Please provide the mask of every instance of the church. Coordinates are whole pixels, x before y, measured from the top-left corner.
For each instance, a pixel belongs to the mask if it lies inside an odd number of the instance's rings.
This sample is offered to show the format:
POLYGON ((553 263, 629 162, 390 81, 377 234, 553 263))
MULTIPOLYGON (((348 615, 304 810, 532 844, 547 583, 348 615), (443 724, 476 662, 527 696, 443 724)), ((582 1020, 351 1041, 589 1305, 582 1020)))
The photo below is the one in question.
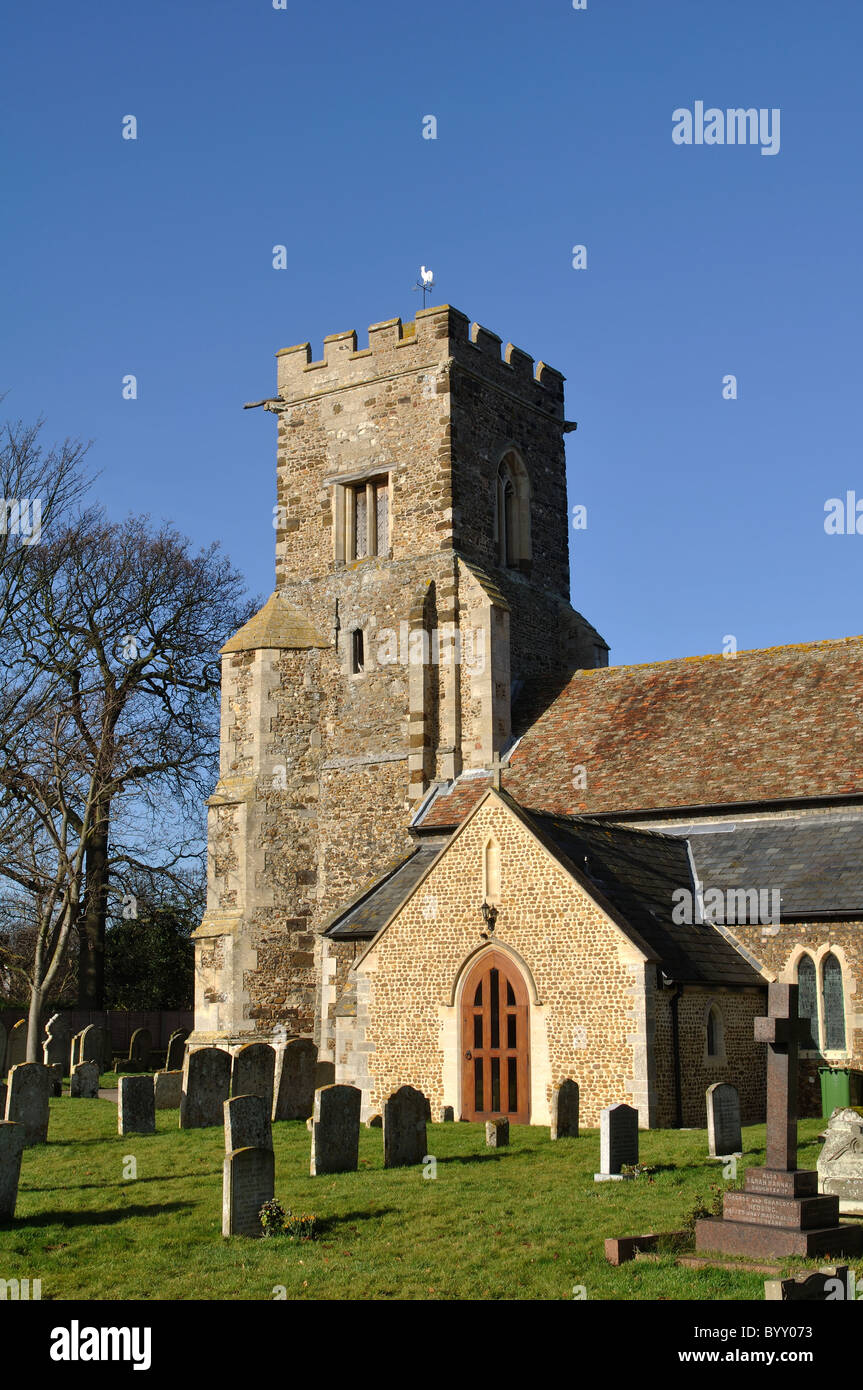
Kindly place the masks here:
POLYGON ((580 1085, 582 1124, 597 1126, 601 1108, 622 1101, 637 1108, 641 1127, 705 1126, 705 1088, 722 1080, 738 1087, 744 1124, 764 1120, 764 1047, 752 1037, 771 980, 797 982, 809 1034, 800 1056, 800 1114, 820 1114, 818 1067, 863 1068, 863 637, 614 668, 605 639, 569 602, 569 544, 563 376, 446 305, 372 325, 364 348, 353 331, 326 337, 320 361, 305 343, 279 351, 277 395, 254 403, 277 416, 276 589, 262 609, 223 646, 220 778, 208 803, 208 904, 196 937, 195 1046, 310 1037, 338 1080, 360 1087, 366 1120, 404 1083, 462 1118, 548 1125, 551 1090, 569 1076, 580 1085))

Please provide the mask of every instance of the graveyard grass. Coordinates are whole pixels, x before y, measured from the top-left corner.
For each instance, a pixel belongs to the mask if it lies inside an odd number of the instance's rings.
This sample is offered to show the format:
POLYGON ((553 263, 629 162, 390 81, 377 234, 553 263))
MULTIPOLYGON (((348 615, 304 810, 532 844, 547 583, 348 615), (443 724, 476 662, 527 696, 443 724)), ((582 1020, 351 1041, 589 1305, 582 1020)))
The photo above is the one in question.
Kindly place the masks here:
MULTIPOLYGON (((510 1148, 486 1150, 483 1125, 455 1123, 428 1126, 429 1152, 437 1158, 437 1178, 425 1180, 420 1167, 384 1170, 381 1129, 361 1129, 359 1172, 309 1178, 310 1136, 303 1121, 273 1125, 277 1198, 296 1215, 315 1212, 324 1227, 316 1242, 221 1237, 223 1129, 178 1130, 178 1111, 158 1111, 156 1135, 118 1137, 116 1106, 109 1100, 52 1099, 49 1143, 24 1153, 15 1224, 0 1230, 0 1278, 42 1279, 42 1299, 224 1300, 273 1298, 281 1285, 288 1299, 573 1299, 575 1286, 583 1286, 587 1299, 763 1299, 763 1273, 678 1268, 670 1255, 613 1268, 604 1261, 603 1238, 681 1229, 699 1200, 709 1207, 723 1183, 721 1163, 706 1159, 706 1130, 642 1132, 640 1159, 657 1170, 627 1182, 594 1184, 599 1164, 599 1131, 551 1142, 547 1129, 512 1126, 510 1148), (129 1156, 137 1162, 137 1179, 123 1178, 129 1156)), ((799 1166, 815 1167, 822 1120, 801 1121, 799 1166)), ((764 1126, 743 1129, 745 1155, 738 1170, 764 1163, 764 1126)), ((781 1266, 790 1273, 824 1262, 790 1259, 781 1266)))

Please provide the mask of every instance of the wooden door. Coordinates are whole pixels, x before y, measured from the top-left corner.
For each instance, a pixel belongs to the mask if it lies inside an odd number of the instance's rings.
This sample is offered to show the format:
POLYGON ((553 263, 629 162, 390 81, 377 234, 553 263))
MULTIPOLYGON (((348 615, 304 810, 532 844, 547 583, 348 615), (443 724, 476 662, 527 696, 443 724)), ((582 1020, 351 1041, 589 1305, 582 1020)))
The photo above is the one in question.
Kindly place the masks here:
POLYGON ((492 951, 483 955, 470 972, 462 996, 462 1118, 475 1122, 504 1116, 514 1123, 529 1123, 529 1056, 527 992, 522 978, 502 952, 492 951))

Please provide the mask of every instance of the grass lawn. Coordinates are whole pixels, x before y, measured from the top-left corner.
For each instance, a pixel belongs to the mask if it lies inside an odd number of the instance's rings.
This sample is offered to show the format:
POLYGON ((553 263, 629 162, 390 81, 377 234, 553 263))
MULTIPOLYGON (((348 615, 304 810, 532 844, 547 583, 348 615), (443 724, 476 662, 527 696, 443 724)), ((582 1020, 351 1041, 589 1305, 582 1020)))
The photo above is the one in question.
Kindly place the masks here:
MULTIPOLYGON (((107 1100, 52 1099, 49 1144, 24 1151, 15 1224, 0 1230, 0 1278, 42 1279, 42 1299, 272 1299, 276 1285, 284 1286, 288 1299, 572 1299, 574 1285, 584 1285, 588 1299, 763 1299, 763 1274, 678 1268, 671 1257, 612 1268, 603 1259, 603 1238, 682 1228, 699 1198, 709 1206, 722 1181, 720 1164, 706 1160, 707 1131, 641 1133, 641 1161, 658 1169, 631 1182, 594 1184, 599 1158, 599 1131, 586 1131, 580 1139, 550 1142, 547 1128, 513 1126, 509 1150, 486 1150, 483 1126, 457 1123, 429 1126, 429 1150, 437 1159, 437 1179, 423 1179, 422 1168, 383 1170, 381 1130, 361 1130, 359 1172, 309 1178, 310 1136, 303 1122, 274 1125, 277 1199, 296 1212, 315 1212, 324 1224, 317 1242, 221 1238, 221 1174, 224 1143, 221 1128, 180 1132, 177 1111, 157 1112, 157 1135, 117 1137, 115 1105, 107 1100), (128 1155, 136 1160, 137 1178, 123 1177, 128 1155)), ((799 1165, 813 1168, 820 1148, 815 1138, 824 1121, 801 1121, 799 1165)), ((764 1126, 744 1129, 745 1166, 764 1163, 764 1126)), ((807 1267, 800 1259, 782 1264, 790 1272, 807 1267)))

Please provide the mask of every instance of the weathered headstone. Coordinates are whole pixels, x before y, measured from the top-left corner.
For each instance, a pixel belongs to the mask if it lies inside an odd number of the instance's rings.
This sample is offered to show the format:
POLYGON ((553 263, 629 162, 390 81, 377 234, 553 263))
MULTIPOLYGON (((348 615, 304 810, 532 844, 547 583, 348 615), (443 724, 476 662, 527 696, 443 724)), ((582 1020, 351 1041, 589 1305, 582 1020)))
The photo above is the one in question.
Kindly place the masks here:
POLYGON ((863 1114, 853 1108, 838 1108, 833 1111, 828 1123, 824 1144, 817 1161, 820 1193, 838 1197, 840 1211, 863 1212, 863 1114))
POLYGON ((317 1061, 315 1076, 315 1088, 319 1089, 330 1085, 335 1084, 335 1065, 333 1061, 317 1061))
POLYGON ((166 1060, 165 1071, 181 1070, 184 1063, 186 1041, 189 1035, 187 1029, 174 1030, 169 1039, 166 1060))
POLYGON ((97 1063, 91 1062, 80 1062, 73 1065, 70 1081, 70 1098, 98 1098, 99 1082, 99 1068, 97 1063))
POLYGON ((54 1014, 48 1021, 45 1027, 45 1035, 43 1043, 43 1063, 49 1066, 60 1064, 64 1069, 68 1061, 69 1051, 69 1029, 61 1014, 54 1014))
POLYGON ((150 1055, 152 1048, 152 1036, 148 1028, 139 1028, 134 1031, 130 1040, 128 1059, 129 1064, 141 1071, 149 1071, 150 1063, 150 1055))
POLYGON ((184 1067, 179 1123, 181 1128, 195 1128, 223 1124, 223 1102, 229 1097, 231 1074, 231 1058, 229 1053, 216 1047, 206 1047, 187 1052, 184 1067))
POLYGON ((81 1044, 83 1036, 83 1029, 72 1035, 69 1047, 68 1072, 70 1079, 74 1068, 81 1060, 81 1044))
POLYGON ((625 1176, 621 1172, 623 1165, 634 1165, 638 1163, 639 1144, 638 1133, 638 1111, 628 1105, 620 1103, 603 1109, 600 1116, 600 1145, 601 1149, 600 1172, 595 1175, 595 1181, 618 1180, 625 1176))
POLYGON ((447 1123, 454 1122, 454 1108, 451 1106, 443 1106, 439 1112, 439 1123, 447 1123))
POLYGON ((509 1120, 503 1116, 486 1122, 485 1130, 486 1138, 486 1145, 491 1148, 501 1148, 509 1145, 509 1120))
POLYGON ((709 1154, 713 1157, 724 1157, 740 1154, 742 1150, 742 1139, 738 1090, 730 1083, 715 1083, 707 1089, 706 1095, 709 1147, 709 1154))
POLYGON ((353 1086, 332 1084, 316 1090, 312 1122, 311 1175, 356 1170, 358 1163, 359 1127, 362 1092, 353 1086))
POLYGON ((383 1113, 384 1167, 394 1167, 422 1163, 427 1153, 427 1099, 422 1092, 405 1084, 392 1094, 384 1104, 383 1113))
POLYGON ((225 1157, 223 1171, 223 1201, 222 1236, 241 1236, 259 1237, 263 1234, 259 1215, 261 1207, 274 1196, 274 1155, 272 1149, 244 1148, 230 1153, 225 1157))
POLYGON ((9 1073, 13 1067, 26 1061, 27 1040, 28 1025, 26 1020, 20 1020, 13 1025, 8 1035, 6 1047, 6 1072, 9 1073))
POLYGON ((21 1159, 26 1137, 23 1125, 0 1119, 0 1222, 10 1221, 14 1217, 20 1173, 21 1159))
POLYGON ((562 1138, 579 1138, 579 1085, 573 1080, 568 1078, 552 1090, 550 1137, 552 1141, 562 1138))
POLYGON ((702 1218, 695 1223, 696 1250, 763 1257, 857 1254, 863 1251, 863 1225, 839 1224, 839 1198, 834 1195, 818 1195, 818 1173, 797 1170, 797 1123, 796 1110, 799 1040, 808 1037, 809 1021, 798 1017, 798 985, 776 982, 768 986, 769 1016, 755 1019, 755 1040, 767 1044, 767 1114, 766 1165, 746 1171, 745 1190, 728 1192, 723 1199, 723 1219, 702 1218))
POLYGON ((233 1057, 231 1075, 231 1096, 256 1095, 265 1102, 268 1116, 272 1114, 273 1102, 275 1059, 275 1050, 271 1045, 264 1043, 253 1043, 242 1046, 233 1057))
POLYGON ((273 1147, 271 1124, 265 1101, 254 1095, 236 1096, 224 1102, 225 1153, 247 1148, 265 1149, 273 1147))
POLYGON ((52 1097, 57 1098, 62 1096, 63 1079, 64 1069, 62 1063, 54 1063, 47 1066, 50 1074, 50 1093, 52 1097))
POLYGON ((155 1134, 155 1105, 153 1084, 150 1075, 122 1075, 119 1080, 118 1115, 118 1134, 125 1135, 133 1133, 142 1134, 155 1134))
POLYGON ((51 1077, 48 1069, 42 1063, 19 1063, 9 1072, 6 1120, 22 1124, 25 1134, 25 1147, 47 1142, 51 1077))
POLYGON ((79 1048, 79 1060, 93 1062, 102 1070, 106 1053, 106 1032, 100 1025, 90 1024, 81 1032, 79 1048))
POLYGON ((312 1115, 316 1085, 317 1047, 311 1039, 293 1039, 277 1051, 272 1119, 276 1121, 306 1119, 312 1115))
POLYGON ((183 1074, 182 1070, 167 1070, 153 1074, 154 1103, 156 1110, 179 1108, 181 1103, 183 1074))

